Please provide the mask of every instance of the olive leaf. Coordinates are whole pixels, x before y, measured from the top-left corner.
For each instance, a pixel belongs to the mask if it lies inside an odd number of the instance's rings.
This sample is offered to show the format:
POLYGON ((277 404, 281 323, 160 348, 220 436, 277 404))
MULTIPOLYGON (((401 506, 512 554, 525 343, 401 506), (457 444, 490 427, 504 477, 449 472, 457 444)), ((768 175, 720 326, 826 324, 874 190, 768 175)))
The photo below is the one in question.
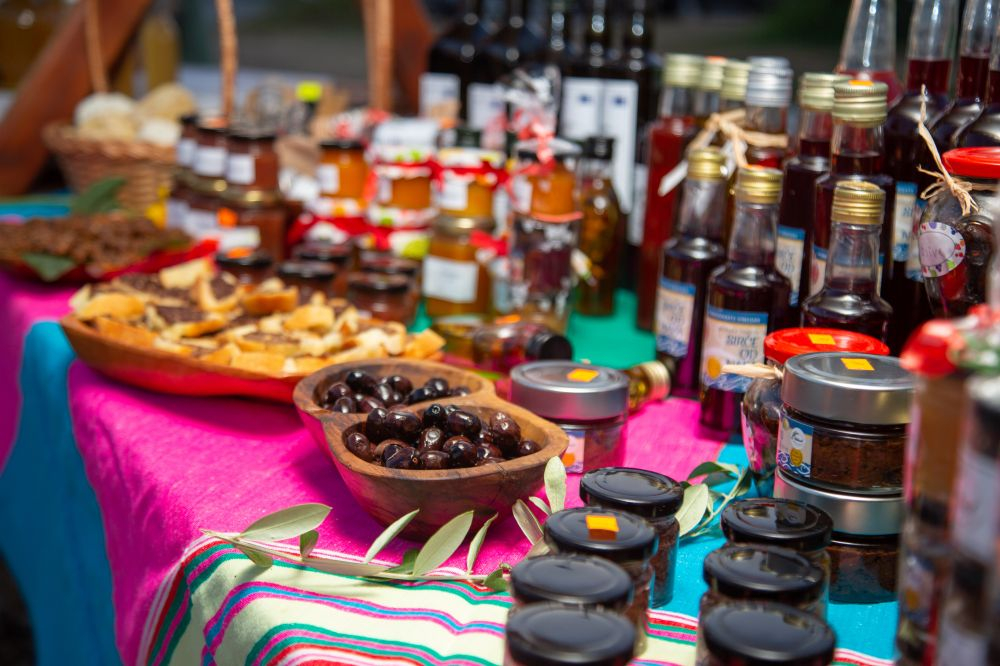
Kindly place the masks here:
POLYGON ((419 552, 419 548, 414 548, 406 551, 403 556, 400 564, 394 567, 387 569, 385 573, 412 574, 417 555, 419 552))
POLYGON ((307 558, 315 547, 319 538, 319 533, 315 530, 310 530, 299 536, 299 551, 302 558, 307 558))
POLYGON ((703 482, 710 486, 720 485, 726 483, 739 476, 741 470, 738 466, 728 463, 723 463, 712 461, 708 461, 700 464, 694 468, 687 478, 690 480, 702 476, 706 477, 703 482))
POLYGON ((414 563, 413 575, 422 575, 440 566, 455 552, 464 540, 472 524, 474 512, 470 510, 459 515, 452 519, 431 536, 420 550, 414 563))
POLYGON ((331 511, 331 507, 317 503, 306 503, 286 508, 267 515, 254 522, 237 536, 238 538, 265 541, 277 541, 299 536, 304 533, 317 528, 326 518, 331 511))
POLYGON ((548 544, 542 539, 540 539, 534 543, 526 554, 525 558, 535 557, 549 554, 549 550, 548 544))
POLYGON ((368 563, 393 539, 406 527, 419 512, 419 509, 415 509, 399 518, 387 527, 374 541, 366 553, 363 562, 368 563))
POLYGON ((471 574, 485 538, 487 532, 492 523, 495 521, 499 514, 496 513, 486 520, 476 533, 470 543, 466 559, 467 569, 467 573, 471 574))
POLYGON ((364 577, 372 577, 387 572, 388 568, 384 566, 321 558, 308 557, 302 559, 302 564, 326 572, 341 575, 364 577))
POLYGON ((540 540, 543 534, 542 529, 536 517, 531 511, 529 507, 521 499, 517 499, 512 508, 512 512, 517 523, 528 540, 533 544, 540 540))
POLYGON ((45 282, 52 282, 63 276, 77 265, 75 261, 66 257, 42 253, 36 253, 28 252, 20 255, 21 260, 28 266, 45 282))
POLYGON ((498 569, 490 573, 482 583, 485 587, 498 592, 503 592, 507 591, 508 587, 506 580, 504 576, 504 572, 502 568, 498 568, 498 569))
POLYGON ((544 483, 551 512, 557 512, 565 509, 566 487, 566 483, 567 479, 565 466, 560 457, 555 456, 547 462, 544 472, 544 483))
POLYGON ((531 502, 543 512, 547 515, 551 515, 552 510, 546 502, 541 498, 535 496, 531 496, 527 499, 531 502))
POLYGON ((708 486, 701 484, 696 484, 685 489, 683 503, 676 515, 680 528, 680 536, 685 535, 698 525, 709 506, 709 491, 708 486))
POLYGON ((238 549, 255 565, 262 568, 270 568, 273 564, 273 559, 270 555, 262 553, 256 550, 237 544, 232 544, 238 549))
POLYGON ((694 537, 709 533, 713 528, 713 521, 731 501, 747 492, 750 488, 752 480, 748 467, 739 469, 739 477, 731 490, 727 493, 716 503, 715 496, 720 494, 710 490, 711 500, 708 513, 686 536, 694 537))
POLYGON ((95 182, 72 200, 70 207, 71 212, 75 214, 95 214, 115 210, 121 207, 117 197, 118 192, 126 182, 126 178, 119 176, 113 176, 95 182))

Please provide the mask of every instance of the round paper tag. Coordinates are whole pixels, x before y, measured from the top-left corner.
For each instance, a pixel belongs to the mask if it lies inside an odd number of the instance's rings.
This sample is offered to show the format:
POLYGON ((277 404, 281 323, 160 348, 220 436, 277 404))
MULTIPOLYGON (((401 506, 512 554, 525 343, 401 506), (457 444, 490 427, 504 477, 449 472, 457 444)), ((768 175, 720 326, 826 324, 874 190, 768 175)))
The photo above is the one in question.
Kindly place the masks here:
POLYGON ((964 239, 958 231, 951 226, 936 222, 922 222, 919 227, 918 240, 920 262, 922 275, 926 278, 938 278, 950 272, 960 265, 964 259, 966 248, 964 239))

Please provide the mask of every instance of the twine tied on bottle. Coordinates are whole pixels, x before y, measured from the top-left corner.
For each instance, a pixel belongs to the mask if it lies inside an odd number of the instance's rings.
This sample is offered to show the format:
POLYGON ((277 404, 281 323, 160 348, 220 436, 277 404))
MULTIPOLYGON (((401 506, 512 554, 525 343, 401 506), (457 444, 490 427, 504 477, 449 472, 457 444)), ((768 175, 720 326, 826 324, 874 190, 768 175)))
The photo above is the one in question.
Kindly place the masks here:
POLYGON ((733 374, 754 379, 764 379, 781 380, 783 376, 782 370, 775 366, 762 363, 754 363, 752 364, 726 364, 722 366, 721 372, 725 374, 733 374))

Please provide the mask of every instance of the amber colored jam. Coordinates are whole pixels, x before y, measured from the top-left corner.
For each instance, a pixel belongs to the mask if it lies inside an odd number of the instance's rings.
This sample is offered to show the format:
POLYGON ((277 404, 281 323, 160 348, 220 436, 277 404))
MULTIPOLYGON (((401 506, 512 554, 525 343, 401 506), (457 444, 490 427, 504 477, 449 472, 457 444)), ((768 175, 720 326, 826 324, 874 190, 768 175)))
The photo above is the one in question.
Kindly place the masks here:
POLYGON ((278 180, 279 162, 274 143, 274 134, 264 133, 234 131, 229 135, 226 178, 230 188, 242 190, 277 190, 279 186, 278 180))
POLYGON ((321 144, 321 153, 320 162, 316 170, 322 196, 327 197, 346 198, 359 200, 363 199, 365 183, 368 177, 369 168, 361 145, 357 143, 330 142, 321 144))
POLYGON ((435 224, 428 251, 423 267, 424 272, 423 287, 427 315, 433 318, 450 315, 486 313, 490 310, 491 283, 489 273, 485 264, 478 261, 477 254, 480 249, 471 243, 472 229, 462 228, 439 219, 435 224))
POLYGON ((527 177, 531 185, 531 202, 530 215, 561 216, 573 213, 577 210, 575 198, 576 176, 563 162, 557 162, 551 169, 537 174, 532 174, 527 177))
POLYGON ((219 208, 219 221, 221 226, 242 226, 256 227, 260 235, 259 247, 275 258, 282 259, 288 256, 286 245, 286 237, 288 226, 288 214, 283 204, 279 201, 267 204, 259 203, 251 203, 227 200, 224 208, 219 208))

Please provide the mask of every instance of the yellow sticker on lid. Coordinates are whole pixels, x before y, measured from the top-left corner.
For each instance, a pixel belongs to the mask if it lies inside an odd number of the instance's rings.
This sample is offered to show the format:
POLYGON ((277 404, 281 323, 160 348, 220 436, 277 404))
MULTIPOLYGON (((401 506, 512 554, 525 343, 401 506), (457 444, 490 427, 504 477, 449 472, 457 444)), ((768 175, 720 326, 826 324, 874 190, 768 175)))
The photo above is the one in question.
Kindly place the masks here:
POLYGON ((836 341, 831 334, 821 334, 809 333, 808 337, 811 343, 815 345, 829 345, 831 346, 836 345, 836 341))
POLYGON ((586 524, 589 532, 589 536, 593 539, 606 540, 611 540, 615 539, 619 529, 616 516, 610 515, 596 515, 592 514, 585 517, 586 524))
POLYGON ((576 368, 567 374, 566 377, 569 381, 586 383, 590 382, 600 374, 597 370, 582 368, 576 368))
POLYGON ((874 368, 871 364, 868 359, 862 358, 841 358, 841 360, 846 369, 858 371, 874 371, 874 368))

